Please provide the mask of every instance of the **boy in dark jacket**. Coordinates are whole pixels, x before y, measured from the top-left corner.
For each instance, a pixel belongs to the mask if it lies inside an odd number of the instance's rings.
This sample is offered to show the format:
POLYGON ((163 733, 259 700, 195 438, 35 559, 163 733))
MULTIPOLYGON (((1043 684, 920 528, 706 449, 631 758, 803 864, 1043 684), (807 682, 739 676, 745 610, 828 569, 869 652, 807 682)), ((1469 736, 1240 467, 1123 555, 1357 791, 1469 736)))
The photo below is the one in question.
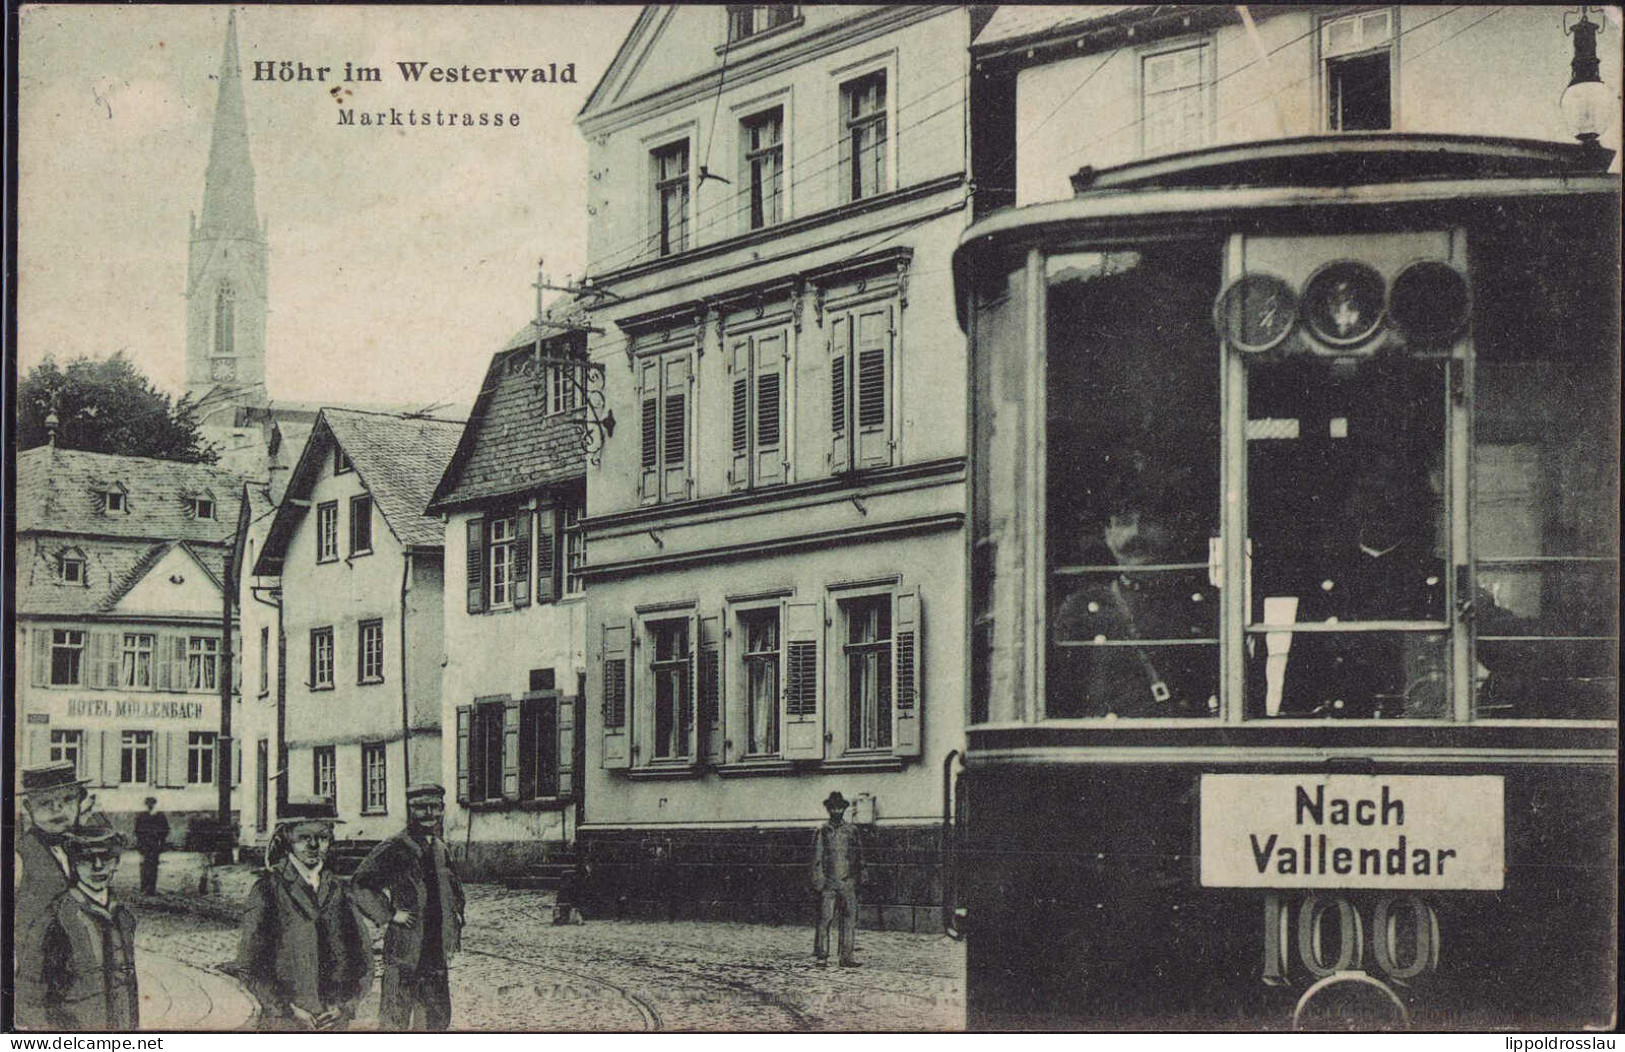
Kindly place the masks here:
POLYGON ((125 843, 119 834, 102 824, 64 834, 60 844, 73 871, 76 882, 34 919, 18 917, 20 925, 26 923, 18 944, 17 1022, 23 1028, 70 1030, 134 1030, 139 1024, 139 995, 135 969, 133 937, 136 921, 132 912, 114 898, 110 889, 125 843))
POLYGON ((241 979, 262 1006, 261 1030, 339 1030, 355 1016, 356 1004, 371 988, 371 938, 347 886, 325 867, 333 836, 334 806, 325 800, 313 803, 289 803, 267 850, 267 866, 249 895, 241 922, 237 968, 241 979))

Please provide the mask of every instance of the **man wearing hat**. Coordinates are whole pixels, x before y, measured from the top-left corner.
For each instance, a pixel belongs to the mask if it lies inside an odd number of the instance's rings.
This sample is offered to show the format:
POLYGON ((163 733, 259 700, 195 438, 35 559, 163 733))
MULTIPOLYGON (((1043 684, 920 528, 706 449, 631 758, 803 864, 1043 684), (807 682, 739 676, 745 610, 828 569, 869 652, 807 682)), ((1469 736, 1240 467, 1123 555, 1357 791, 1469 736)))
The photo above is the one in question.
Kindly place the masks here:
POLYGON ((142 894, 151 896, 157 894, 157 878, 161 855, 170 834, 170 827, 166 817, 157 811, 157 798, 149 796, 145 800, 146 811, 136 816, 134 822, 136 845, 141 857, 140 877, 142 894))
POLYGON ((374 923, 385 928, 380 1027, 386 1030, 447 1030, 450 1024, 451 1009, 447 962, 459 947, 464 915, 464 892, 451 866, 443 837, 444 788, 433 784, 417 784, 406 789, 408 821, 406 830, 384 841, 364 859, 351 880, 361 908, 374 923))
POLYGON ((858 889, 862 872, 861 836, 856 826, 845 822, 843 816, 849 802, 837 791, 832 791, 823 803, 829 815, 828 822, 819 828, 815 837, 812 875, 814 887, 821 895, 820 917, 815 930, 815 957, 821 965, 828 962, 828 928, 839 919, 839 963, 841 967, 859 967, 854 955, 855 932, 858 909, 858 889))
POLYGON ((74 874, 74 885, 58 896, 21 932, 17 952, 17 1019, 20 1026, 31 1029, 92 1030, 134 1030, 138 1025, 139 997, 135 967, 133 938, 136 921, 133 913, 114 898, 110 887, 126 845, 123 837, 108 826, 105 821, 63 834, 59 844, 74 874))
POLYGON ((63 838, 77 826, 86 801, 84 782, 77 777, 74 762, 61 761, 26 769, 21 772, 22 804, 31 824, 28 831, 18 836, 15 845, 16 884, 15 913, 16 918, 38 918, 51 901, 74 884, 72 869, 63 844, 63 838))
POLYGON ((280 811, 278 825, 267 847, 266 867, 248 897, 241 921, 237 971, 261 1006, 260 1028, 270 1030, 338 1030, 354 1017, 356 1004, 370 990, 372 971, 370 935, 348 887, 324 865, 333 839, 336 809, 329 798, 288 803, 280 811))

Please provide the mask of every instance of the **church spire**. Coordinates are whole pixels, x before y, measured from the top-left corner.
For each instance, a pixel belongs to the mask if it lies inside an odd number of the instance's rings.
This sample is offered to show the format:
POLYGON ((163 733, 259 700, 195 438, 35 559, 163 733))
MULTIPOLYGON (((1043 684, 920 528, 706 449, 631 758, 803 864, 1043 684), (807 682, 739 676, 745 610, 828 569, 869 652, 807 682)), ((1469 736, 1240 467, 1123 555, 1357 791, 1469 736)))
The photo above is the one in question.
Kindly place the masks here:
POLYGON ((234 236, 256 238, 260 235, 255 206, 254 174, 250 156, 234 10, 229 13, 225 47, 220 70, 212 139, 206 174, 202 221, 197 232, 203 236, 234 236))

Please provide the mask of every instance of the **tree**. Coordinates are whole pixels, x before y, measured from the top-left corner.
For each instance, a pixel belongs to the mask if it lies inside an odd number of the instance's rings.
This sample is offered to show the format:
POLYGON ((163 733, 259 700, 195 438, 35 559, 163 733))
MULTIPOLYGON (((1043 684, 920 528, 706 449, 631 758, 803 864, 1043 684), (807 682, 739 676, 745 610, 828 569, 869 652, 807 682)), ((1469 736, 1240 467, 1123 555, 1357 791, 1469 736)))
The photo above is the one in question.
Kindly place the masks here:
POLYGON ((61 368, 51 357, 32 369, 17 389, 19 451, 46 444, 49 439, 45 418, 54 410, 58 419, 56 442, 60 448, 191 462, 215 463, 220 451, 203 438, 193 403, 187 397, 174 404, 170 396, 156 389, 121 351, 108 359, 77 358, 61 368))

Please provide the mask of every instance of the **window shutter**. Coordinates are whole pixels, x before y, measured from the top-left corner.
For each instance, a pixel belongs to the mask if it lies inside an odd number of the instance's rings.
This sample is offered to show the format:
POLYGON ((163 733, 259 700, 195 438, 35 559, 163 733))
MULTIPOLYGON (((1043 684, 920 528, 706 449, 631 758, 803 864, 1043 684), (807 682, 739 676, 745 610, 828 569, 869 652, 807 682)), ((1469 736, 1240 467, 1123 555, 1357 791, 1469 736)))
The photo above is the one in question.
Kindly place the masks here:
POLYGON ((784 758, 790 760, 815 760, 824 757, 824 722, 821 702, 822 690, 819 645, 823 635, 824 621, 821 601, 787 602, 784 608, 785 672, 785 731, 782 745, 784 758))
POLYGON ((557 703, 556 795, 561 798, 572 797, 575 793, 575 776, 574 757, 576 730, 576 712, 580 698, 572 697, 559 697, 557 703))
POLYGON ((519 798, 520 732, 522 717, 520 699, 506 699, 504 705, 503 712, 502 779, 502 795, 504 800, 515 801, 519 798))
POLYGON ((668 359, 663 363, 664 380, 661 411, 661 500, 685 500, 689 494, 689 475, 692 458, 688 449, 689 425, 688 403, 690 376, 690 359, 685 355, 668 359))
POLYGON ((179 689, 171 681, 170 643, 168 636, 155 635, 153 640, 152 669, 153 688, 158 691, 171 691, 179 689))
POLYGON ((456 790, 458 802, 466 806, 469 802, 469 753, 472 707, 467 705, 457 707, 456 720, 456 790))
POLYGON ((32 646, 32 667, 31 684, 36 687, 48 685, 49 677, 49 669, 52 632, 49 628, 35 628, 29 630, 32 646))
POLYGON ((117 786, 120 782, 121 768, 122 732, 118 730, 106 730, 100 733, 101 743, 101 760, 100 775, 101 785, 105 787, 117 786))
POLYGON ((658 502, 660 494, 659 412, 661 392, 659 358, 649 358, 642 363, 639 390, 641 409, 641 445, 640 502, 645 505, 658 502))
POLYGON ((606 769, 626 769, 630 764, 630 738, 628 724, 628 700, 631 684, 631 626, 624 624, 604 624, 602 628, 603 637, 601 687, 602 737, 601 766, 606 769))
POLYGON ((557 577, 558 509, 553 506, 539 510, 537 517, 536 599, 538 603, 554 600, 559 594, 557 577))
POLYGON ((781 483, 786 477, 784 426, 785 416, 785 381, 788 355, 786 334, 782 330, 756 339, 754 352, 755 422, 754 478, 757 485, 781 483))
POLYGON ((122 632, 102 633, 103 647, 102 663, 104 684, 110 688, 117 688, 120 684, 120 664, 122 649, 122 632))
POLYGON ((860 468, 888 466, 892 461, 891 434, 892 409, 891 404, 892 308, 889 304, 879 308, 863 310, 857 315, 856 352, 856 465, 860 468))
POLYGON ((922 612, 918 590, 900 591, 894 596, 893 643, 894 650, 892 666, 895 683, 892 694, 894 723, 893 750, 896 756, 917 757, 921 755, 923 709, 921 703, 921 660, 922 612))
POLYGON ((830 354, 830 410, 831 444, 829 460, 832 473, 846 472, 851 467, 848 391, 849 364, 851 356, 851 318, 845 314, 831 319, 830 354))
POLYGON ((86 632, 85 637, 85 644, 81 657, 81 673, 83 685, 96 689, 102 689, 117 684, 116 676, 110 685, 105 676, 105 652, 106 632, 86 632))
MULTIPOLYGON (((188 784, 188 770, 189 736, 187 731, 168 732, 166 736, 170 739, 169 750, 169 784, 173 786, 184 786, 188 784)), ((218 768, 218 744, 212 747, 216 754, 216 765, 218 768)))
POLYGON ((242 688, 242 649, 240 643, 233 651, 232 678, 232 692, 240 695, 242 688))
POLYGON ((466 522, 466 558, 467 608, 468 613, 481 613, 485 608, 484 568, 485 564, 484 519, 476 518, 466 522))
POLYGON ((520 508, 515 513, 515 535, 510 562, 510 593, 515 608, 528 606, 530 602, 530 580, 532 525, 532 514, 528 509, 520 508))
POLYGON ((750 484, 751 429, 750 412, 751 375, 750 368, 752 340, 747 337, 733 341, 730 350, 730 367, 732 387, 732 456, 729 474, 730 488, 734 490, 746 489, 750 484))
POLYGON ((171 689, 178 692, 183 692, 191 689, 188 660, 188 636, 175 636, 170 641, 172 654, 171 667, 171 689))
POLYGON ((723 752, 722 624, 721 616, 699 617, 699 639, 696 695, 698 704, 696 760, 703 762, 725 763, 723 752))
POLYGON ((81 751, 78 776, 87 780, 89 785, 98 786, 103 784, 104 772, 104 732, 84 729, 81 733, 81 751))
POLYGON ((44 764, 49 761, 49 750, 50 744, 49 733, 46 729, 37 727, 30 727, 27 734, 27 748, 25 764, 35 766, 44 764))
POLYGON ((679 711, 679 727, 687 744, 687 756, 691 759, 696 757, 698 735, 696 713, 699 684, 698 670, 699 628, 697 615, 690 614, 687 619, 688 665, 689 679, 688 690, 679 711))

